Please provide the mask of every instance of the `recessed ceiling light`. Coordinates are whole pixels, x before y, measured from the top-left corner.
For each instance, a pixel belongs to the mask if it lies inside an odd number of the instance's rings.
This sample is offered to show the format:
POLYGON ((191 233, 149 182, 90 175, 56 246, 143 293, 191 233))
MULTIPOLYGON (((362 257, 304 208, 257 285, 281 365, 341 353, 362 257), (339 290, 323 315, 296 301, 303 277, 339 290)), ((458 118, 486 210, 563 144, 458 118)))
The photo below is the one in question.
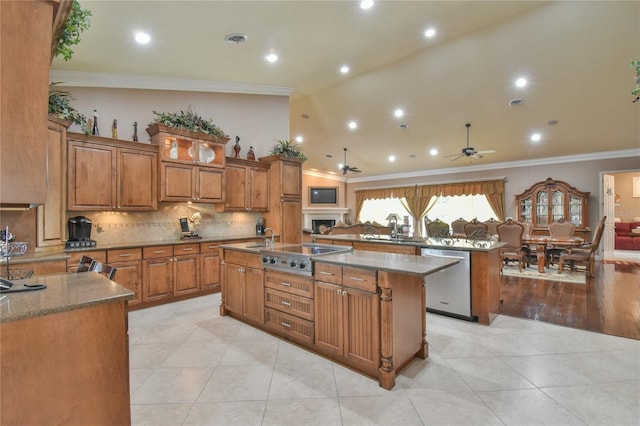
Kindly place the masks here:
POLYGON ((533 133, 530 138, 531 141, 533 142, 537 142, 541 140, 541 134, 537 133, 533 133))
POLYGON ((351 129, 353 130, 357 128, 358 126, 358 125, 356 121, 350 121, 348 124, 349 129, 351 129))
POLYGON ((343 74, 347 74, 350 70, 350 68, 348 66, 344 65, 340 68, 340 72, 343 74))
POLYGON ((238 44, 242 43, 246 41, 248 37, 244 34, 238 33, 231 33, 233 34, 229 34, 224 37, 225 41, 230 44, 238 44))
POLYGON ((140 44, 146 44, 150 42, 151 38, 149 34, 145 32, 136 32, 135 35, 135 41, 140 44))
POLYGON ((429 152, 431 156, 434 156, 438 154, 438 150, 436 148, 432 148, 429 152))
POLYGON ((304 140, 304 138, 300 135, 299 135, 295 137, 295 141, 298 143, 302 143, 304 140))
POLYGON ((393 155, 390 155, 388 158, 388 159, 390 162, 394 162, 396 159, 397 158, 393 155))
POLYGON ((424 32, 425 37, 430 38, 434 37, 436 34, 436 30, 433 28, 429 28, 424 32))
POLYGON ((396 109, 394 112, 394 116, 398 118, 402 117, 404 115, 404 111, 401 109, 396 109))
POLYGON ((278 61, 278 55, 274 53, 270 53, 264 58, 270 63, 274 63, 278 61))
POLYGON ((525 78, 521 77, 515 81, 515 85, 520 88, 524 87, 527 85, 527 81, 525 78))
POLYGON ((372 0, 362 0, 360 3, 360 7, 365 10, 369 9, 374 6, 374 1, 372 0))

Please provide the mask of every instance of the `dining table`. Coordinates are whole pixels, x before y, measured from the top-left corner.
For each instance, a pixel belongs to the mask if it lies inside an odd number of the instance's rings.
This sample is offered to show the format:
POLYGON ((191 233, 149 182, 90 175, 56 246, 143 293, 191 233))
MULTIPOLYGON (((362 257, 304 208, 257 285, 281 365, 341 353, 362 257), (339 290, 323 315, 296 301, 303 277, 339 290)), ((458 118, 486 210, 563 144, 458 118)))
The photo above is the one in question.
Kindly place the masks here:
POLYGON ((554 237, 542 235, 523 235, 522 240, 523 245, 531 245, 536 247, 536 251, 538 270, 541 274, 545 272, 546 262, 546 251, 549 246, 572 247, 580 246, 584 244, 584 238, 575 236, 569 237, 554 237))

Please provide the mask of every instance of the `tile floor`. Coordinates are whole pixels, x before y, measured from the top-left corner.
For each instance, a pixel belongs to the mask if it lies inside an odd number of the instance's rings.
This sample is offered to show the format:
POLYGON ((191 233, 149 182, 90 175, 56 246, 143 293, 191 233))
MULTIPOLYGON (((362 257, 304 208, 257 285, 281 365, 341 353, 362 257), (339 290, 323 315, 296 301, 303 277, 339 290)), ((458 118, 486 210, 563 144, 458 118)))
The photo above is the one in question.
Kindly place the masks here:
POLYGON ((132 425, 503 425, 640 425, 640 341, 573 329, 535 321, 501 316, 489 327, 427 313, 427 339, 430 344, 430 357, 426 360, 415 360, 397 378, 393 391, 382 390, 375 381, 230 318, 217 315, 221 296, 217 294, 131 312, 129 316, 132 425))

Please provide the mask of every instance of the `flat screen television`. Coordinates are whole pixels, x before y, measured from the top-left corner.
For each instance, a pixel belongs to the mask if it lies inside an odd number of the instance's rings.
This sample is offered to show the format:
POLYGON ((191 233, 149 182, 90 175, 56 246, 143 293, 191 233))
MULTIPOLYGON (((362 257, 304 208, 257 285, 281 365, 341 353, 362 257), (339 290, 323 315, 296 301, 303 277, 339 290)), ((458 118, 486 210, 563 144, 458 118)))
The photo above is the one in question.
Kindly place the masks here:
POLYGON ((338 187, 309 187, 309 204, 337 204, 337 195, 338 187))

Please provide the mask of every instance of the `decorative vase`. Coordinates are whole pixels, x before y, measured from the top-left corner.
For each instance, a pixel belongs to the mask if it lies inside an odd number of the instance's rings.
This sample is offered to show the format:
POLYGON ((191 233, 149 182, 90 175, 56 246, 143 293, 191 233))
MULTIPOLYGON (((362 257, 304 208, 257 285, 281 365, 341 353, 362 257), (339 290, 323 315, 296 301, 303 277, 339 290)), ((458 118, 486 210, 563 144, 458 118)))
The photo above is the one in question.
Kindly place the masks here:
POLYGON ((240 138, 237 136, 236 135, 235 143, 234 147, 233 147, 235 155, 235 158, 239 158, 239 154, 241 150, 241 147, 239 143, 240 138))

